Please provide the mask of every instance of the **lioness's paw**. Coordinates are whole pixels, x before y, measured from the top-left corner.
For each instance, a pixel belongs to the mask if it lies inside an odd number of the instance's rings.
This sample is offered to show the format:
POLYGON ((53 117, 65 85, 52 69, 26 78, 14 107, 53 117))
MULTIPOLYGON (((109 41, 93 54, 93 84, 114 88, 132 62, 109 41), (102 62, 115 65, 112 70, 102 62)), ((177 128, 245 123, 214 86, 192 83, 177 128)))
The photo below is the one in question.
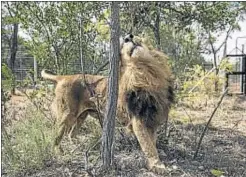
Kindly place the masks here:
POLYGON ((153 171, 155 173, 159 174, 163 174, 166 172, 166 168, 165 165, 160 162, 158 162, 152 165, 149 165, 149 170, 153 171))

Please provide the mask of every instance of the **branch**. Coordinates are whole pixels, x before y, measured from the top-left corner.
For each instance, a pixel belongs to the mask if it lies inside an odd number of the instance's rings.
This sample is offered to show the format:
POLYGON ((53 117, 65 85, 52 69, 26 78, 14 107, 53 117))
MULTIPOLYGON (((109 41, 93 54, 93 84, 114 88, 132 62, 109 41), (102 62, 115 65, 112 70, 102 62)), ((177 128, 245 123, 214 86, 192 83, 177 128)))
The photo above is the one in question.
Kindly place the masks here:
MULTIPOLYGON (((47 33, 48 41, 52 43, 50 39, 50 35, 48 30, 45 25, 42 19, 39 18, 38 14, 34 13, 34 12, 31 8, 29 3, 26 3, 26 5, 29 11, 34 15, 35 15, 35 16, 39 22, 43 27, 46 33, 47 33)), ((41 13, 43 17, 43 12, 42 11, 38 5, 35 6, 39 9, 40 13, 41 11, 40 15, 41 13)))
POLYGON ((194 92, 193 91, 205 78, 212 72, 217 68, 213 67, 204 77, 199 80, 196 84, 188 93, 194 92))
POLYGON ((211 115, 203 131, 198 144, 195 154, 194 154, 193 158, 194 160, 197 156, 198 152, 200 148, 201 143, 206 132, 206 130, 207 130, 210 123, 213 117, 220 105, 223 100, 224 96, 227 94, 228 90, 228 87, 223 93, 220 98, 218 103, 217 104, 217 105, 211 115))
POLYGON ((89 168, 88 157, 89 159, 89 154, 90 150, 95 148, 101 141, 101 137, 94 143, 96 144, 93 144, 89 147, 88 148, 85 152, 84 161, 85 159, 85 170, 89 175, 94 176, 91 172, 89 168))
POLYGON ((212 41, 211 38, 212 38, 211 33, 207 31, 207 32, 209 36, 208 41, 209 39, 209 43, 211 46, 213 54, 215 54, 216 56, 217 51, 216 51, 212 41))
POLYGON ((12 19, 13 17, 13 16, 11 12, 11 8, 8 1, 7 3, 6 1, 8 11, 12 19))
MULTIPOLYGON (((43 19, 40 18, 37 13, 33 13, 35 12, 31 9, 31 7, 29 3, 26 3, 28 10, 30 10, 30 13, 31 11, 34 16, 35 14, 35 18, 36 17, 38 21, 44 29, 47 35, 47 39, 48 39, 50 45, 53 47, 56 59, 56 65, 58 66, 56 66, 59 71, 59 63, 58 65, 59 59, 59 55, 60 55, 59 51, 57 47, 57 45, 54 40, 51 40, 51 36, 52 32, 50 31, 53 30, 49 28, 48 30, 47 27, 44 22, 43 19)), ((42 18, 44 18, 42 9, 38 6, 40 5, 37 5, 34 3, 36 7, 37 7, 40 12, 40 13, 42 16, 42 18)), ((52 52, 51 49, 50 52, 52 52)))
POLYGON ((232 27, 230 27, 227 32, 226 37, 224 41, 215 51, 217 53, 222 47, 226 42, 227 41, 229 36, 232 29, 232 27))
POLYGON ((108 60, 100 66, 93 74, 97 74, 102 70, 109 64, 109 60, 108 60))

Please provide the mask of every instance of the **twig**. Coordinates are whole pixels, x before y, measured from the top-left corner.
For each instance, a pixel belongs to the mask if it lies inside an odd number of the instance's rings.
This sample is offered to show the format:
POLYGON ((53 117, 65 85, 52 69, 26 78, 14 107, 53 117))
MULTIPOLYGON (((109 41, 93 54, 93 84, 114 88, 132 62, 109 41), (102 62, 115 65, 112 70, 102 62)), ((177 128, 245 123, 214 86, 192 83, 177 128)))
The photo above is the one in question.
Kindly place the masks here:
POLYGON ((109 64, 109 60, 107 61, 100 66, 94 73, 94 74, 98 74, 101 70, 109 64))
POLYGON ((39 108, 39 107, 32 99, 26 92, 26 90, 24 91, 19 90, 21 91, 19 92, 22 92, 27 98, 35 107, 36 109, 42 113, 45 117, 45 118, 50 119, 48 115, 47 117, 47 115, 44 111, 39 108))
POLYGON ((204 77, 200 79, 197 83, 188 93, 194 92, 193 91, 205 78, 216 69, 215 67, 211 69, 204 77))
POLYGON ((216 108, 214 109, 204 129, 201 136, 199 141, 198 144, 195 154, 194 154, 193 158, 194 160, 197 156, 198 152, 200 148, 201 143, 206 132, 206 130, 207 130, 210 123, 212 119, 218 108, 223 100, 224 96, 227 94, 228 90, 228 87, 223 93, 220 98, 218 103, 217 104, 216 108))
POLYGON ((193 122, 191 117, 183 106, 182 104, 181 107, 184 111, 186 115, 187 115, 189 119, 191 124, 194 126, 193 122))
POLYGON ((237 121, 236 122, 232 128, 230 129, 232 130, 236 127, 237 127, 240 122, 244 120, 244 118, 241 119, 237 121))
POLYGON ((101 139, 101 136, 96 142, 95 144, 91 146, 86 150, 85 154, 84 158, 85 156, 84 160, 85 158, 85 170, 89 175, 94 176, 91 172, 89 168, 87 167, 89 166, 88 163, 88 154, 91 149, 92 149, 97 145, 98 145, 101 139))

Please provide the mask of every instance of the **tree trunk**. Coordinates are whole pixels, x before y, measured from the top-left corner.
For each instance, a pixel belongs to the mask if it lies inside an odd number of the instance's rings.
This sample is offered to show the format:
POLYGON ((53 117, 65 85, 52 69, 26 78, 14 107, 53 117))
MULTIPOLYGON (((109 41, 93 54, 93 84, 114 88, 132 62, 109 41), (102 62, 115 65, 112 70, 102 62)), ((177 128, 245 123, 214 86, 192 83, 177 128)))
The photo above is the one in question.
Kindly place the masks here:
POLYGON ((11 70, 13 75, 12 78, 11 94, 15 94, 15 81, 14 70, 14 66, 16 58, 16 56, 18 45, 18 23, 14 23, 16 24, 13 24, 14 29, 13 30, 12 42, 11 47, 11 55, 7 62, 8 66, 11 70))
POLYGON ((110 68, 110 72, 108 84, 108 93, 106 111, 104 120, 103 124, 102 145, 102 151, 103 169, 106 170, 109 168, 112 163, 113 157, 113 149, 114 151, 113 144, 114 138, 115 120, 117 104, 118 94, 118 72, 119 68, 120 50, 119 37, 120 33, 119 14, 119 9, 118 2, 114 0, 111 5, 111 47, 110 68))
MULTIPOLYGON (((83 58, 83 50, 82 46, 83 48, 82 42, 83 28, 83 24, 82 15, 83 17, 82 10, 80 14, 79 25, 79 49, 80 57, 81 67, 81 71, 84 75, 85 71, 84 68, 84 63, 85 65, 83 58)), ((80 8, 82 8, 81 6, 80 8)))
POLYGON ((216 57, 216 53, 214 53, 213 66, 214 64, 215 69, 215 73, 216 79, 214 85, 215 83, 214 87, 216 88, 214 88, 215 92, 218 92, 218 82, 217 77, 219 73, 219 69, 218 69, 216 57))
MULTIPOLYGON (((212 41, 212 37, 210 32, 208 32, 209 38, 210 39, 208 39, 212 50, 213 56, 213 67, 215 67, 215 76, 217 77, 219 72, 219 69, 217 63, 217 59, 216 55, 217 57, 217 51, 218 53, 219 49, 215 49, 215 48, 212 41)), ((216 79, 214 83, 214 91, 217 92, 218 90, 218 82, 216 77, 216 79)))
POLYGON ((156 2, 156 6, 157 10, 156 8, 156 14, 157 12, 154 26, 154 33, 157 45, 157 47, 160 51, 161 50, 161 46, 160 35, 160 9, 159 4, 160 3, 156 2))

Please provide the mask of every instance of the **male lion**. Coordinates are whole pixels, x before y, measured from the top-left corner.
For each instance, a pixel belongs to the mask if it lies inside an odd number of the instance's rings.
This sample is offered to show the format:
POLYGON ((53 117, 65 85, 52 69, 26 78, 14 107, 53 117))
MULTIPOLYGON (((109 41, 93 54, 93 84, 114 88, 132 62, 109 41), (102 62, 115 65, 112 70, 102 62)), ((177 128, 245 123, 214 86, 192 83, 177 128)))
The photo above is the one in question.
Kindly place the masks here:
MULTIPOLYGON (((167 57, 162 53, 154 49, 151 45, 146 46, 144 40, 130 35, 126 37, 121 45, 121 60, 119 82, 119 94, 117 110, 117 118, 135 134, 144 153, 148 161, 148 168, 153 171, 159 173, 164 172, 165 167, 161 162, 159 158, 156 146, 156 133, 158 128, 163 123, 167 123, 170 106, 173 100, 173 90, 172 86, 171 73, 166 61, 167 57)), ((55 93, 56 97, 54 101, 56 106, 56 111, 59 122, 59 131, 54 143, 56 148, 60 149, 60 142, 65 132, 69 132, 77 124, 82 124, 88 114, 99 117, 101 113, 98 109, 104 112, 107 92, 107 78, 102 76, 90 75, 85 74, 65 76, 56 76, 46 71, 42 71, 42 77, 57 82, 55 93), (95 100, 95 95, 102 95, 95 100)))
POLYGON ((159 126, 163 123, 167 123, 170 106, 173 100, 173 91, 171 73, 167 64, 167 58, 164 54, 150 46, 145 45, 143 41, 130 35, 126 38, 124 43, 121 48, 121 73, 119 85, 119 92, 118 111, 125 110, 130 116, 130 124, 134 133, 136 136, 144 153, 148 160, 148 168, 156 172, 161 173, 164 171, 165 167, 160 161, 156 146, 156 133, 159 126))

